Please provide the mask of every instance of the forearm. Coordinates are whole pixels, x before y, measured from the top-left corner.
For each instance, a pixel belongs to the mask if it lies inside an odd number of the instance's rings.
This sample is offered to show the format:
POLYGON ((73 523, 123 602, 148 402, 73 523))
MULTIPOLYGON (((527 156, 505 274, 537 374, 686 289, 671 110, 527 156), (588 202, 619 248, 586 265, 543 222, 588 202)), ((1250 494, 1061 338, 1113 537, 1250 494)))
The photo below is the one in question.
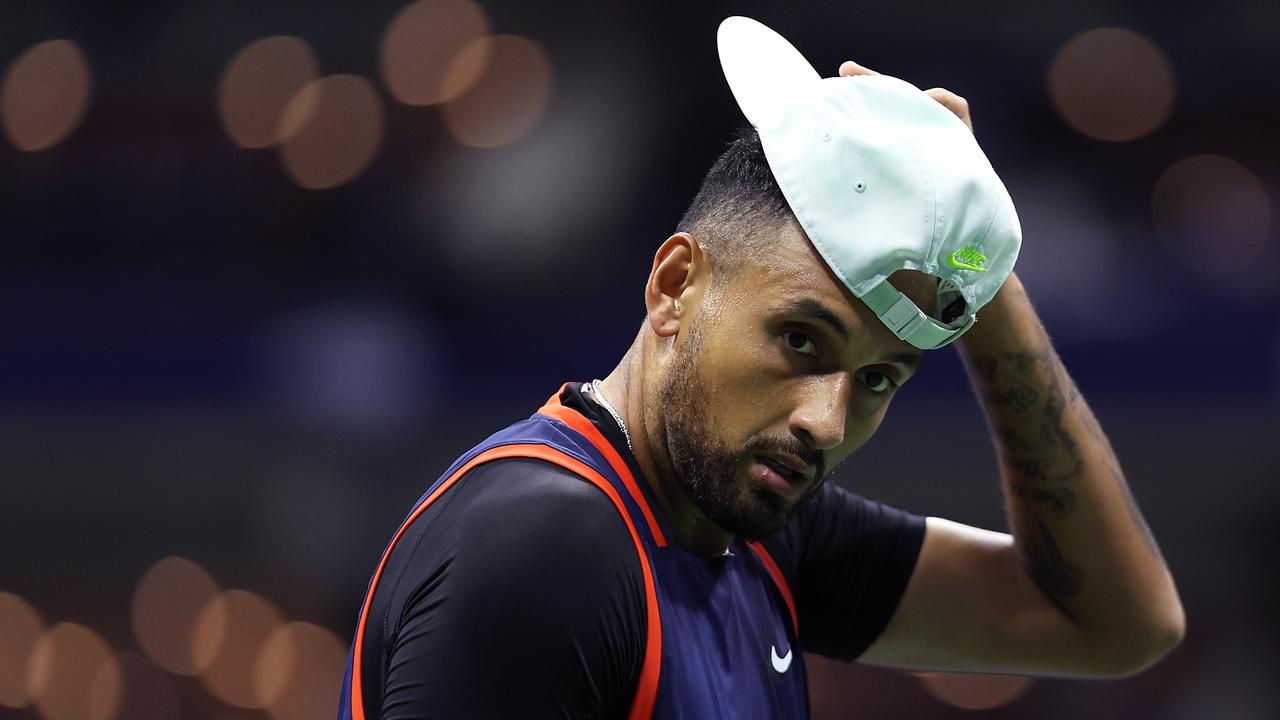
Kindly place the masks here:
POLYGON ((1173 580, 1128 488, 1122 470, 1103 431, 1058 358, 1017 277, 1012 275, 995 299, 980 312, 981 321, 963 337, 961 354, 982 403, 997 447, 1010 526, 1024 569, 1048 598, 1102 649, 1121 654, 1133 652, 1137 662, 1167 650, 1181 636, 1183 615, 1173 580))

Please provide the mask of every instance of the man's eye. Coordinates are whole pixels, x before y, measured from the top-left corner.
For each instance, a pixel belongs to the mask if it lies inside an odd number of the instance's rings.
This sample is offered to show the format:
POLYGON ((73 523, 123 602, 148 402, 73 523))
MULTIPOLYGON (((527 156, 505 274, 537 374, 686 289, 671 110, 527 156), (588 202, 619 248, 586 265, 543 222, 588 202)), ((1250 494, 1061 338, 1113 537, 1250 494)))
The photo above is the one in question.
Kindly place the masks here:
POLYGON ((876 393, 883 393, 888 391, 896 385, 889 376, 881 372, 872 370, 864 373, 862 381, 869 389, 876 393))
POLYGON ((791 349, 799 353, 816 357, 817 353, 816 345, 811 338, 803 333, 795 331, 788 331, 784 334, 784 338, 791 349))

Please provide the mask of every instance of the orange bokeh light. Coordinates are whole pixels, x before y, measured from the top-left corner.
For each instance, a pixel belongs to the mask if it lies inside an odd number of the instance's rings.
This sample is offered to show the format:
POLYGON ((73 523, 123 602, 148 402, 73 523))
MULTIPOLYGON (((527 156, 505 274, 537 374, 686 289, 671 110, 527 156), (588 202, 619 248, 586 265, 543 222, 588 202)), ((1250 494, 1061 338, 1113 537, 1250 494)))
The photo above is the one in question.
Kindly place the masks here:
POLYGON ((287 104, 281 122, 287 137, 280 150, 285 169, 300 186, 310 189, 323 189, 341 185, 355 178, 369 166, 382 142, 384 130, 383 108, 375 90, 368 80, 354 75, 334 75, 319 79, 303 87, 287 104))
POLYGON ((528 133, 542 117, 549 103, 552 89, 552 68, 545 50, 533 40, 513 35, 498 35, 477 40, 459 51, 448 65, 444 81, 446 88, 460 86, 479 72, 470 88, 443 106, 444 122, 453 137, 461 144, 474 147, 496 147, 514 142, 528 133))
MULTIPOLYGON (((116 720, 121 715, 124 686, 123 668, 118 656, 103 664, 90 680, 88 692, 88 703, 85 713, 78 716, 93 720, 116 720)), ((134 720, 131 716, 127 720, 134 720)))
POLYGON ((218 92, 218 112, 224 129, 236 144, 245 148, 260 148, 274 145, 284 140, 281 120, 286 104, 306 85, 315 80, 319 72, 319 65, 314 53, 304 39, 288 36, 274 36, 255 41, 238 52, 229 62, 221 77, 218 92))
POLYGON ((468 74, 456 74, 448 85, 444 82, 446 68, 453 57, 467 45, 487 35, 489 24, 483 8, 469 0, 420 0, 404 7, 389 24, 381 45, 380 58, 382 77, 391 95, 400 102, 412 105, 429 105, 450 100, 465 90, 476 80, 482 67, 468 67, 468 74))
POLYGON ((1031 684, 1032 678, 1006 675, 955 673, 917 673, 918 677, 932 695, 948 705, 971 710, 984 710, 1003 706, 1018 698, 1031 684))
POLYGON ((40 715, 47 720, 106 720, 115 717, 119 705, 121 681, 119 664, 107 643, 95 632, 84 626, 63 622, 53 626, 40 636, 33 652, 27 674, 28 690, 40 715))
POLYGON ((207 663, 209 658, 197 659, 192 652, 192 636, 199 613, 218 595, 220 588, 210 575, 198 565, 181 557, 171 556, 158 561, 144 574, 135 590, 131 609, 132 627, 140 648, 155 662, 171 672, 183 675, 195 675, 202 667, 199 659, 207 663))
POLYGON ((1243 271, 1262 254, 1268 241, 1272 212, 1267 192, 1258 178, 1241 164, 1228 158, 1214 155, 1200 155, 1181 160, 1165 171, 1154 186, 1152 211, 1155 231, 1169 252, 1188 268, 1204 274, 1221 276, 1243 271))
POLYGON ((307 720, 330 713, 337 704, 340 685, 345 667, 346 645, 329 630, 309 623, 291 622, 277 629, 263 645, 256 662, 257 695, 273 720, 307 720))
POLYGON ((1175 77, 1169 60, 1153 42, 1138 33, 1118 28, 1100 28, 1083 33, 1071 39, 1056 53, 1048 73, 1048 90, 1055 107, 1066 122, 1082 134, 1104 141, 1128 141, 1147 135, 1163 124, 1172 112, 1176 91, 1175 77))
POLYGON ((21 53, 12 63, 0 84, 0 117, 5 132, 16 147, 24 151, 34 151, 51 147, 66 138, 80 122, 88 107, 91 82, 89 65, 82 51, 73 40, 60 39, 42 42, 21 53))
POLYGON ((199 675, 205 686, 217 698, 231 705, 247 708, 263 707, 257 696, 255 673, 255 662, 264 643, 283 623, 278 611, 267 601, 254 593, 238 590, 229 590, 219 595, 204 608, 197 619, 193 650, 196 657, 212 659, 199 675))
POLYGON ((31 700, 27 685, 27 668, 36 643, 44 629, 44 624, 38 612, 22 598, 7 592, 0 592, 0 705, 15 708, 25 707, 31 700))

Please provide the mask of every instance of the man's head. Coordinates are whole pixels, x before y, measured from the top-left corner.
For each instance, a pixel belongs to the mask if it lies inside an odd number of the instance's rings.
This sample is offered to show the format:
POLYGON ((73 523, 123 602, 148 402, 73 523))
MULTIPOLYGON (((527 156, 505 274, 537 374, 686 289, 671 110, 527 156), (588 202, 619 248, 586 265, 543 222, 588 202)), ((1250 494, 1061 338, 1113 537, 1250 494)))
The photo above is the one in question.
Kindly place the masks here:
MULTIPOLYGON (((777 187, 754 131, 741 134, 712 168, 679 229, 659 249, 646 290, 652 379, 659 401, 645 405, 646 425, 662 450, 660 460, 702 512, 723 529, 745 537, 761 537, 780 529, 790 510, 818 488, 827 472, 870 438, 879 425, 895 390, 913 374, 921 352, 898 338, 833 275, 801 230, 777 187)), ((898 273, 893 282, 917 303, 932 302, 933 278, 915 273, 898 273)))

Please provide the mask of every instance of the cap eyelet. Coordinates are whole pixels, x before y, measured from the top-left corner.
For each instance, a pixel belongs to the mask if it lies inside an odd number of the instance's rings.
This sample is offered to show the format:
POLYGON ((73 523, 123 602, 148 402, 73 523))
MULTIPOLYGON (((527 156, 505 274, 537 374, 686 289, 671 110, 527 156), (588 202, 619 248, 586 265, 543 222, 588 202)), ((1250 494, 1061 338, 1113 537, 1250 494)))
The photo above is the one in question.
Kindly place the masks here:
POLYGON ((857 181, 854 186, 855 191, 859 193, 863 193, 866 189, 866 183, 862 181, 857 181))
POLYGON ((822 136, 822 138, 823 142, 827 142, 830 141, 832 136, 830 132, 824 132, 822 136))

